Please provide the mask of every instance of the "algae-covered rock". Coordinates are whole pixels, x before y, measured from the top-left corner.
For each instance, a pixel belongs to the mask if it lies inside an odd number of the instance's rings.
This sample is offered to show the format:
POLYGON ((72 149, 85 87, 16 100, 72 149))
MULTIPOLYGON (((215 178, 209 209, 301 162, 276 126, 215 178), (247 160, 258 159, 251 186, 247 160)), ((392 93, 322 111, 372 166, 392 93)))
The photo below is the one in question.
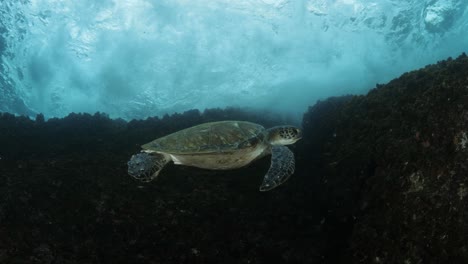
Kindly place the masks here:
POLYGON ((459 58, 442 61, 419 70, 407 73, 385 85, 380 85, 366 95, 326 100, 309 109, 304 119, 304 133, 313 137, 310 147, 322 149, 320 157, 325 176, 321 180, 321 196, 327 209, 325 225, 328 229, 343 228, 343 238, 350 242, 341 245, 344 254, 343 263, 468 263, 468 247, 466 241, 468 234, 468 165, 467 133, 468 129, 468 57, 463 53, 459 58), (321 126, 321 132, 315 132, 317 125, 321 126), (322 120, 320 116, 325 116, 327 121, 322 120))

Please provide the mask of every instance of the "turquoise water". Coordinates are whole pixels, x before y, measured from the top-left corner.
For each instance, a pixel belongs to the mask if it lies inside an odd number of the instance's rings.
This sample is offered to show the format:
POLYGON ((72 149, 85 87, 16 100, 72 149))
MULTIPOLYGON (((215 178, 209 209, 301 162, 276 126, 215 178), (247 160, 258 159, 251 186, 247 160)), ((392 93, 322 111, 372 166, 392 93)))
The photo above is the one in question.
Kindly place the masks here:
POLYGON ((230 106, 268 110, 299 119, 301 114, 317 100, 334 95, 365 93, 377 83, 384 83, 406 71, 415 69, 444 58, 459 55, 468 43, 466 35, 468 25, 467 2, 462 0, 438 1, 412 1, 388 0, 371 3, 359 0, 341 1, 288 1, 284 0, 252 1, 161 1, 139 0, 135 1, 109 0, 97 2, 89 0, 77 2, 36 0, 32 1, 4 1, 0 4, 1 62, 0 111, 33 116, 42 112, 47 118, 65 116, 71 112, 104 112, 115 118, 140 118, 195 109, 230 106))

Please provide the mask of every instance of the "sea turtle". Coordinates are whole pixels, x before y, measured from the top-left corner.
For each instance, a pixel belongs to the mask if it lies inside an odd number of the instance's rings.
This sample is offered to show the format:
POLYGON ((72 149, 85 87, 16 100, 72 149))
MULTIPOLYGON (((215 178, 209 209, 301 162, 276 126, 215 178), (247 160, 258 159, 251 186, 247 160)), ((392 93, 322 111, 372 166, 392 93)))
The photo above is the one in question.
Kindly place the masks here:
POLYGON ((293 144, 303 136, 299 128, 292 126, 278 126, 267 129, 258 124, 244 121, 220 121, 216 122, 205 123, 181 130, 143 145, 141 153, 133 155, 128 162, 128 172, 131 176, 144 182, 148 182, 156 178, 164 166, 171 160, 176 164, 191 166, 207 169, 218 170, 225 170, 243 167, 255 160, 271 153, 271 165, 260 187, 260 191, 268 191, 278 186, 284 182, 293 174, 295 167, 294 154, 284 145, 293 144))

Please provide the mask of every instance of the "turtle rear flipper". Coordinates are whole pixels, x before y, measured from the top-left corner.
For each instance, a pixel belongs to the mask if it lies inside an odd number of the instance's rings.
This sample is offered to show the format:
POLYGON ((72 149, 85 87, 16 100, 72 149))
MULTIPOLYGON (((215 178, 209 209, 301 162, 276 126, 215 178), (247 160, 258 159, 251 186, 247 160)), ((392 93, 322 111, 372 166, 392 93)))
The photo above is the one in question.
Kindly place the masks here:
POLYGON ((280 145, 274 145, 271 149, 272 154, 270 167, 267 173, 264 178, 263 182, 259 190, 262 191, 268 191, 278 186, 283 183, 294 173, 295 167, 295 163, 294 154, 286 146, 280 145))
POLYGON ((128 166, 128 174, 133 177, 144 182, 149 182, 153 180, 157 177, 159 173, 169 160, 165 155, 155 153, 149 154, 145 152, 133 155, 127 164, 128 166))

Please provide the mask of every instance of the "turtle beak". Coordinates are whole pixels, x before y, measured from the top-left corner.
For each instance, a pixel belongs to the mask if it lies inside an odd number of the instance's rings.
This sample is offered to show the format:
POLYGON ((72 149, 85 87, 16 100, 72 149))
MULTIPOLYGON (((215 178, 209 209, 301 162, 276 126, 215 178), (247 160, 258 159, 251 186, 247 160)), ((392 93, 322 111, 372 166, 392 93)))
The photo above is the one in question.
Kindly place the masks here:
POLYGON ((296 129, 297 134, 296 138, 297 136, 297 140, 298 140, 302 139, 303 135, 302 131, 300 129, 296 129))

